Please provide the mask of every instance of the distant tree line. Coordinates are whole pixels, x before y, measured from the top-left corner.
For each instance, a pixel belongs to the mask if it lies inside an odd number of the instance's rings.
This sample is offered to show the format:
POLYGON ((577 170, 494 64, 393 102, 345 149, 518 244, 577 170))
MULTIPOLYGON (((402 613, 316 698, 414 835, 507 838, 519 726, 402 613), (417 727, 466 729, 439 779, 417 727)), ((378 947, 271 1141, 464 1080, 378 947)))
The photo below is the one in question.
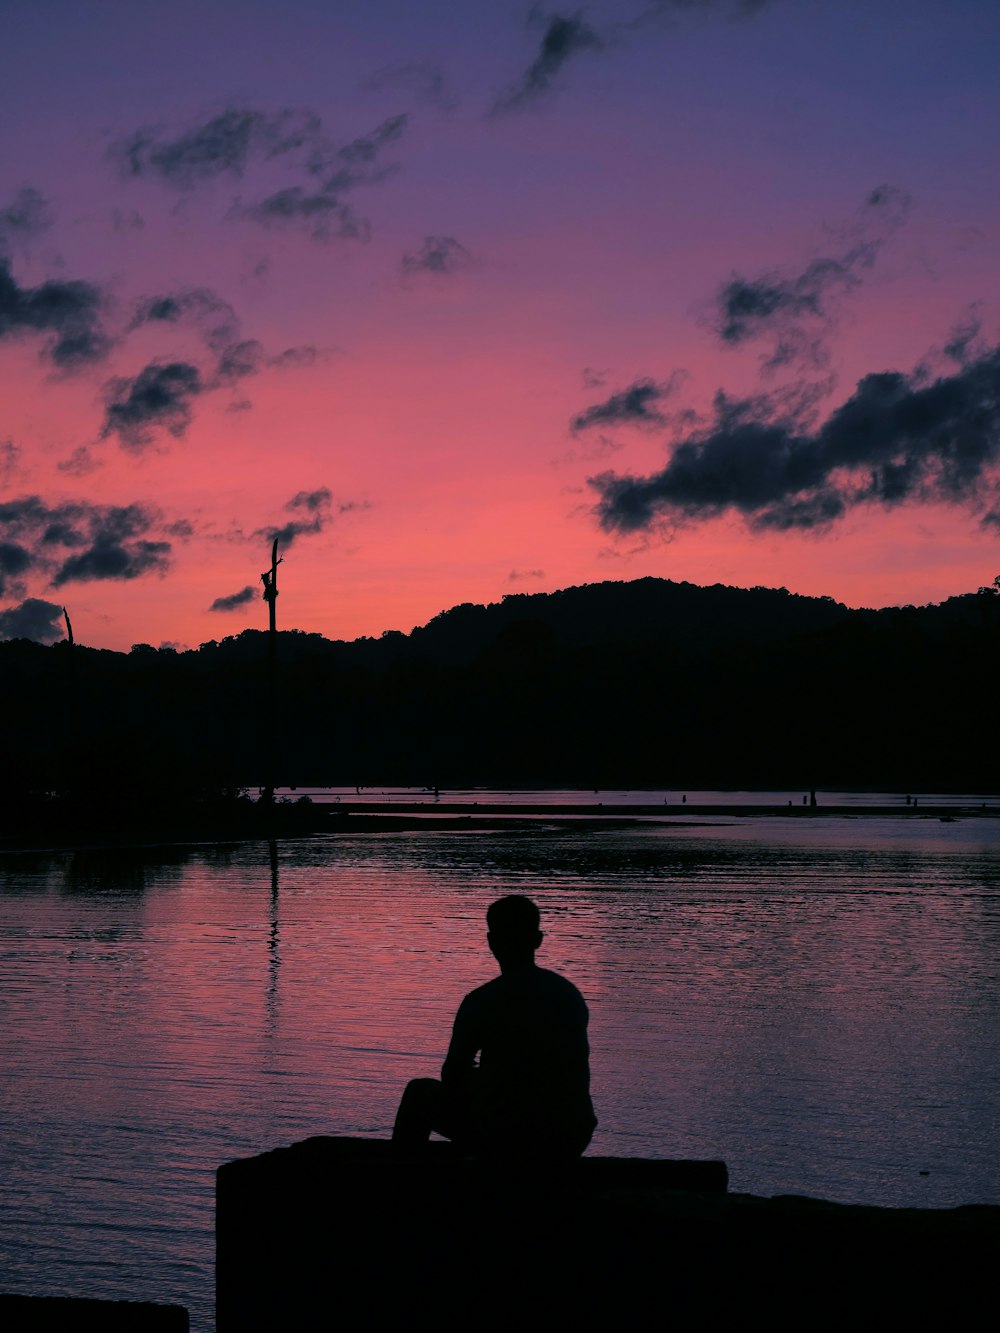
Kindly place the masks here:
MULTIPOLYGON (((854 611, 833 601, 764 588, 702 587, 652 578, 584 586, 550 594, 514 595, 492 606, 459 605, 412 632, 343 642, 294 631, 280 633, 279 782, 288 784, 549 785, 576 787, 870 787, 904 791, 937 788, 998 790, 1000 598, 996 585, 936 606, 854 611)), ((27 792, 219 793, 265 782, 267 650, 264 631, 246 631, 186 652, 137 644, 126 654, 61 643, 46 647, 22 640, 0 643, 0 675, 5 703, 3 786, 8 797, 27 792)))

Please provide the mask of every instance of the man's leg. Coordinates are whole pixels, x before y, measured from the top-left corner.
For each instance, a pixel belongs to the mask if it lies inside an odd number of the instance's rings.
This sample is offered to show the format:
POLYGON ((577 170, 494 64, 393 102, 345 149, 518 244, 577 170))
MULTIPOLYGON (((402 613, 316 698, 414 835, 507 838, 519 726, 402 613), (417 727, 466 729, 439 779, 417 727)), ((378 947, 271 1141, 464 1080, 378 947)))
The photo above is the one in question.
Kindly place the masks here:
POLYGON ((443 1120, 443 1087, 438 1080, 426 1078, 410 1080, 404 1091, 396 1117, 391 1141, 403 1149, 418 1148, 427 1142, 432 1131, 441 1133, 443 1120))

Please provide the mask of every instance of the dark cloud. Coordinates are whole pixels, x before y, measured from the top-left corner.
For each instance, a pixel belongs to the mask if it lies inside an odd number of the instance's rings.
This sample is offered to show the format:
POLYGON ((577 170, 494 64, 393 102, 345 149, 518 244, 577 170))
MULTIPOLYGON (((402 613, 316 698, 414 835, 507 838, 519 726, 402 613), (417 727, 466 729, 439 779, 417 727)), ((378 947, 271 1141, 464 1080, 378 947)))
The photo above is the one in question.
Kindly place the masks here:
POLYGON ((130 579, 167 569, 172 543, 163 539, 163 521, 158 511, 147 505, 103 506, 75 500, 51 505, 36 495, 0 503, 0 543, 8 552, 8 559, 22 568, 40 569, 50 576, 54 588, 73 580, 130 579))
POLYGON ((25 639, 44 644, 51 644, 64 636, 61 621, 63 607, 38 598, 27 598, 20 605, 0 611, 0 639, 25 639))
POLYGON ((169 542, 140 540, 125 544, 109 539, 100 541, 77 555, 69 557, 55 574, 51 585, 58 587, 70 581, 107 580, 129 580, 151 572, 164 573, 167 567, 171 546, 169 542))
POLYGON ((676 390, 680 374, 676 374, 669 380, 660 383, 648 378, 641 378, 626 388, 615 392, 604 401, 589 407, 572 419, 569 427, 574 434, 591 428, 624 425, 634 425, 642 427, 655 427, 665 425, 666 418, 659 408, 659 404, 676 390))
MULTIPOLYGON (((194 288, 142 298, 136 306, 127 331, 154 325, 186 325, 195 329, 214 357, 214 364, 204 367, 189 359, 151 361, 134 377, 115 377, 105 385, 105 416, 99 439, 115 435, 123 447, 137 452, 152 445, 160 435, 182 438, 193 420, 193 401, 207 392, 232 387, 268 368, 283 369, 313 365, 321 358, 320 350, 310 345, 293 346, 271 357, 258 340, 239 338, 240 321, 232 305, 207 288, 194 288)), ((85 446, 59 466, 65 471, 83 474, 94 465, 85 446)))
POLYGON ((857 506, 874 504, 889 508, 906 502, 950 504, 963 507, 987 521, 998 508, 1000 449, 1000 347, 992 347, 963 362, 954 372, 934 375, 925 363, 910 375, 894 371, 869 374, 861 380, 850 398, 816 425, 815 396, 763 395, 741 400, 718 394, 710 421, 674 442, 665 468, 645 478, 606 472, 588 481, 600 497, 595 511, 603 528, 624 533, 736 513, 752 530, 824 529, 857 506))
MULTIPOLYGON (((332 496, 328 487, 321 487, 313 491, 300 491, 282 507, 293 516, 283 524, 258 529, 252 536, 272 542, 276 539, 282 548, 288 549, 298 537, 318 534, 325 528, 332 515, 332 496)), ((345 512, 353 506, 348 503, 338 506, 338 512, 345 512)))
POLYGON ((508 576, 508 582, 516 582, 526 580, 538 580, 545 578, 545 571, 541 569, 534 569, 522 570, 512 569, 508 576))
POLYGON ((764 369, 769 371, 794 362, 821 364, 825 359, 824 340, 832 325, 834 309, 838 296, 859 286, 890 236, 903 224, 911 205, 910 197, 895 187, 884 185, 873 191, 865 202, 858 222, 848 229, 840 252, 817 256, 800 271, 785 276, 775 270, 750 279, 735 273, 717 292, 711 322, 721 342, 733 348, 762 338, 771 342, 770 350, 762 358, 764 369))
POLYGON ((10 205, 0 210, 0 247, 21 243, 47 230, 52 224, 51 210, 44 196, 33 187, 24 187, 19 191, 10 205))
POLYGON ((310 157, 324 150, 325 140, 319 118, 312 113, 287 110, 268 113, 245 107, 232 108, 185 132, 171 137, 160 127, 146 127, 115 141, 109 149, 109 155, 123 178, 155 177, 177 188, 189 190, 206 181, 222 176, 241 177, 251 163, 305 152, 310 157))
POLYGON ((565 16, 554 14, 548 18, 535 59, 523 74, 494 104, 494 113, 515 110, 537 102, 551 92, 557 76, 569 62, 583 53, 601 51, 606 43, 583 19, 580 14, 565 16))
POLYGON ((0 254, 0 338, 40 334, 46 338, 44 353, 58 369, 71 371, 100 360, 107 354, 112 342, 104 331, 102 323, 103 298, 97 286, 82 280, 50 280, 33 287, 22 287, 14 277, 8 260, 0 254))
POLYGON ((473 264, 471 253, 455 238, 450 236, 426 236, 418 251, 405 253, 402 258, 401 267, 404 274, 412 275, 424 272, 433 274, 448 275, 469 267, 473 264))
POLYGON ((228 612, 240 608, 255 600, 258 594, 256 588, 252 585, 248 585, 241 590, 232 594, 218 597, 214 600, 209 609, 213 612, 228 612))
POLYGON ((20 595, 23 585, 18 577, 31 567, 34 558, 26 548, 15 542, 0 541, 0 596, 20 595))
MULTIPOLYGON (((87 517, 87 543, 84 549, 64 560, 52 578, 52 586, 58 587, 70 581, 107 580, 130 580, 147 573, 166 571, 172 544, 162 540, 150 540, 147 535, 156 517, 148 508, 138 504, 125 506, 93 507, 87 517)), ((60 536, 58 545, 78 544, 60 536)), ((74 537, 79 537, 79 532, 74 529, 74 537)))
POLYGON ((162 323, 174 325, 187 323, 195 326, 210 348, 219 351, 236 338, 239 330, 239 321, 231 304, 218 296, 208 288, 194 288, 142 299, 137 304, 127 331, 132 331, 144 325, 162 323))
POLYGON ((192 416, 191 401, 205 391, 206 386, 198 367, 188 362, 177 361, 167 363, 151 362, 134 377, 116 377, 106 385, 106 409, 100 439, 115 433, 125 448, 138 451, 152 444, 158 431, 165 431, 175 438, 182 437, 190 424, 192 416))

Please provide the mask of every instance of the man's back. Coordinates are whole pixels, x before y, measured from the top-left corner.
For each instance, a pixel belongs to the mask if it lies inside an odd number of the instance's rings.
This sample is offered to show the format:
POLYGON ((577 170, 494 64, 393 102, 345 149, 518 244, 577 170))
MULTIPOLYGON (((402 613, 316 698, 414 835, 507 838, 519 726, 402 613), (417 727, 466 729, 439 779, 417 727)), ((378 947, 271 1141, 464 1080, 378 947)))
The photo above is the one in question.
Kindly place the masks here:
POLYGON ((411 1151, 436 1131, 476 1154, 540 1158, 574 1157, 585 1151, 597 1123, 589 1093, 588 1008, 578 989, 559 974, 535 966, 534 956, 543 939, 537 906, 527 897, 512 895, 494 902, 487 911, 487 942, 502 971, 500 976, 469 993, 460 1005, 440 1081, 414 1078, 407 1084, 394 1124, 393 1141, 411 1151))
POLYGON ((583 1151, 596 1123, 589 1094, 588 1010, 578 989, 557 973, 531 965, 509 970, 465 996, 456 1017, 451 1044, 442 1072, 443 1083, 457 1085, 472 1077, 477 1052, 479 1063, 475 1084, 476 1116, 484 1139, 546 1149, 565 1143, 567 1151, 583 1151))

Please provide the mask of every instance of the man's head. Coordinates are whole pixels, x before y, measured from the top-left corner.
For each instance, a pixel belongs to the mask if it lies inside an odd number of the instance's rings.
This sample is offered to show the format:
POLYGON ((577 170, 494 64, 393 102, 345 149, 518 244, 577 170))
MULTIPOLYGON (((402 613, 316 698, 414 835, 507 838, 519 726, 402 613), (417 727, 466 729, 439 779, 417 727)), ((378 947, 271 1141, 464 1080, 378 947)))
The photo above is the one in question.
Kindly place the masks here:
POLYGON ((506 968, 531 965, 534 959, 534 954, 542 941, 539 910, 533 901, 521 895, 509 895, 494 902, 487 911, 488 943, 502 970, 506 968))

